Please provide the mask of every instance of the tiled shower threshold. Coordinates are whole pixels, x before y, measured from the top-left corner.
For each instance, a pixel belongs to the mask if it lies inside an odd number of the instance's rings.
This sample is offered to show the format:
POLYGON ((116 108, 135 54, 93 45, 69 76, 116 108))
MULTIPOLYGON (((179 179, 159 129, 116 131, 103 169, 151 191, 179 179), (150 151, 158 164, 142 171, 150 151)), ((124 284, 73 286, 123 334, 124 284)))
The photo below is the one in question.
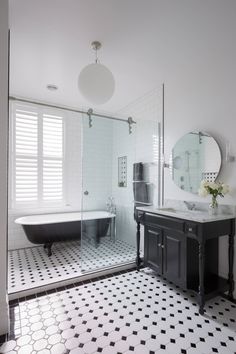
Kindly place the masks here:
POLYGON ((137 265, 133 262, 123 264, 117 265, 112 266, 108 268, 100 269, 76 276, 58 281, 53 282, 43 285, 33 287, 25 290, 8 293, 8 297, 9 301, 19 299, 24 300, 31 297, 31 295, 35 295, 42 296, 45 292, 45 294, 50 291, 60 291, 64 289, 62 288, 70 285, 74 286, 85 281, 90 280, 96 279, 100 277, 115 273, 134 269, 137 265))

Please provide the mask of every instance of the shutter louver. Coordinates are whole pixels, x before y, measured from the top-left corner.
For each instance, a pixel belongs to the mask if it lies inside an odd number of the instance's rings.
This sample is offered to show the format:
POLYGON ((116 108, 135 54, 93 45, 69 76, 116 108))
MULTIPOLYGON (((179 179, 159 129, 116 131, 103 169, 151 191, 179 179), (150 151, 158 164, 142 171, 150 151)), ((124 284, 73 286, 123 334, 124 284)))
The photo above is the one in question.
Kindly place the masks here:
POLYGON ((63 188, 62 165, 62 161, 52 160, 48 160, 44 159, 43 166, 43 198, 45 201, 56 200, 62 200, 63 198, 63 188))
POLYGON ((43 165, 43 200, 46 201, 53 201, 51 200, 59 201, 63 199, 63 121, 62 117, 52 115, 48 115, 44 114, 43 119, 43 158, 44 156, 43 165))
POLYGON ((16 109, 15 124, 15 202, 18 203, 29 202, 33 202, 37 201, 38 195, 38 166, 37 162, 38 144, 38 114, 33 111, 27 111, 19 109, 16 109))

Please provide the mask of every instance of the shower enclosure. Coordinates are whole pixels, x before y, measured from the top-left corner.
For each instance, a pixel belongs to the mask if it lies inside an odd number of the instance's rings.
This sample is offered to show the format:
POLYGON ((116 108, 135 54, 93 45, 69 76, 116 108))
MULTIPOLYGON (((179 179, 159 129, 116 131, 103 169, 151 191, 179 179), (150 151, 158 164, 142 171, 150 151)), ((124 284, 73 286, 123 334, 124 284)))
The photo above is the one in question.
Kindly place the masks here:
POLYGON ((134 264, 136 256, 136 224, 134 218, 134 202, 158 205, 159 146, 157 109, 154 103, 159 94, 154 93, 141 102, 145 107, 145 115, 136 104, 121 114, 121 119, 95 114, 90 110, 86 112, 23 99, 11 98, 10 105, 9 150, 9 200, 8 223, 8 292, 14 296, 25 290, 52 285, 60 281, 69 281, 74 278, 86 276, 99 270, 134 264), (143 166, 143 177, 137 181, 133 172, 133 164, 143 166), (151 194, 141 200, 137 197, 143 185, 151 194), (132 116, 136 121, 137 112, 142 112, 142 116, 135 122, 126 117, 132 116))
POLYGON ((82 268, 83 272, 88 272, 135 261, 135 224, 133 216, 133 199, 132 170, 135 160, 136 124, 129 125, 127 119, 123 121, 101 117, 83 115, 82 170, 82 218, 81 229, 82 268), (93 220, 87 220, 87 212, 92 210, 97 213, 97 217, 93 220))

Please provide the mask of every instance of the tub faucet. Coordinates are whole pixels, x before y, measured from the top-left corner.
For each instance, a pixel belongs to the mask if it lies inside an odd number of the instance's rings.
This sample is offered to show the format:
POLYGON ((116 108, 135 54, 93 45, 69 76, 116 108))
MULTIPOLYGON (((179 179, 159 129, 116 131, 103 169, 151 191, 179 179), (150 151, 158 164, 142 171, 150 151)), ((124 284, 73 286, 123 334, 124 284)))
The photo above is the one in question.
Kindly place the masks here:
POLYGON ((109 197, 107 203, 106 202, 107 210, 108 212, 112 214, 115 214, 116 212, 116 208, 115 204, 114 199, 113 197, 109 197))
POLYGON ((195 204, 190 202, 184 201, 184 203, 187 207, 188 210, 195 210, 196 209, 196 205, 195 204))

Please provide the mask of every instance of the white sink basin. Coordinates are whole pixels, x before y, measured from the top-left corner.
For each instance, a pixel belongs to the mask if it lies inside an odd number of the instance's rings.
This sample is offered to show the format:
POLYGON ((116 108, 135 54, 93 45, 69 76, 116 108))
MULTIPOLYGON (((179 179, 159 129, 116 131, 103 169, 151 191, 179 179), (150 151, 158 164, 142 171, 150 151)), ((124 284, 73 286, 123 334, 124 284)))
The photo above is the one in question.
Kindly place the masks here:
POLYGON ((165 207, 167 208, 164 207, 162 208, 158 208, 158 210, 162 211, 173 212, 177 212, 177 209, 176 209, 169 207, 165 207))
POLYGON ((206 212, 199 210, 183 210, 170 207, 164 207, 156 209, 160 212, 167 213, 181 214, 188 215, 202 215, 206 214, 206 212))

